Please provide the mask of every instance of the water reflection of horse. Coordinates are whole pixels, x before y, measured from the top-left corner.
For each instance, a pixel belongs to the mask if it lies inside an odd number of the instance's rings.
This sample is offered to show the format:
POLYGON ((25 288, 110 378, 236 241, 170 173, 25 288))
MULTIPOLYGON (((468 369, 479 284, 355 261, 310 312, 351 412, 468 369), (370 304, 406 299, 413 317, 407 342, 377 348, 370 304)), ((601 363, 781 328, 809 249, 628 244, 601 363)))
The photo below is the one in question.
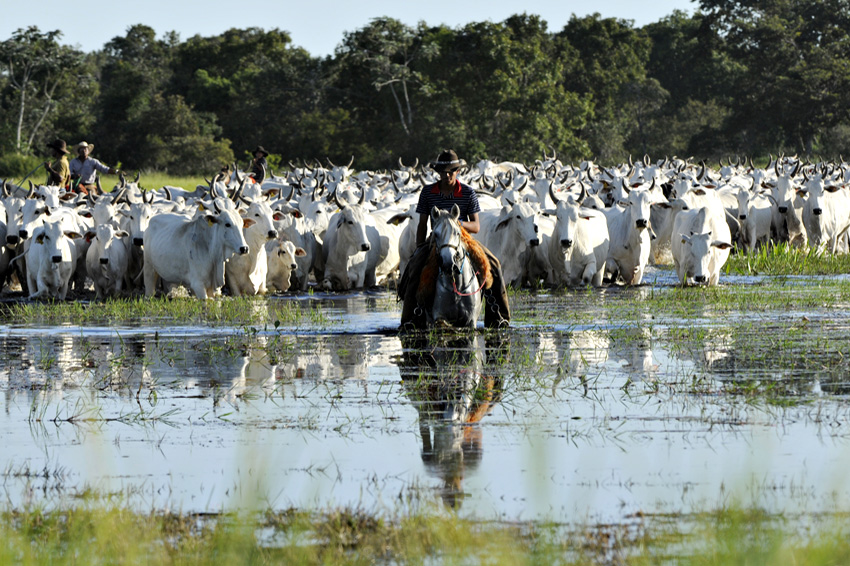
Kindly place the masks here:
POLYGON ((479 466, 483 453, 482 432, 479 423, 501 398, 502 388, 501 379, 493 369, 507 358, 506 336, 491 336, 487 338, 470 334, 438 337, 436 341, 425 336, 402 336, 403 354, 401 370, 404 385, 419 414, 419 425, 422 443, 421 456, 427 470, 444 482, 439 492, 445 504, 452 508, 458 508, 464 495, 462 481, 467 473, 479 466))

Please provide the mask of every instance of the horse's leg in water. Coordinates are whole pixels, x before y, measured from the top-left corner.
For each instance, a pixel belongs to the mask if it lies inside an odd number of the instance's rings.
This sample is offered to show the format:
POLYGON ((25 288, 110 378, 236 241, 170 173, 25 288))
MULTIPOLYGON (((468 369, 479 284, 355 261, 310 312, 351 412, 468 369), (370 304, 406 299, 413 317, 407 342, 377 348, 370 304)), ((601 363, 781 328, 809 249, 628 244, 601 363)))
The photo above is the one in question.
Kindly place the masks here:
POLYGON ((400 297, 403 301, 401 323, 401 329, 424 329, 427 323, 424 309, 418 305, 417 296, 421 275, 428 258, 430 246, 424 245, 417 248, 408 263, 402 278, 404 288, 399 290, 404 294, 400 297))
POLYGON ((483 290, 483 299, 484 319, 485 327, 490 328, 494 328, 505 327, 509 325, 510 315, 507 292, 499 260, 491 251, 482 245, 491 266, 491 272, 493 280, 492 286, 488 289, 483 290))

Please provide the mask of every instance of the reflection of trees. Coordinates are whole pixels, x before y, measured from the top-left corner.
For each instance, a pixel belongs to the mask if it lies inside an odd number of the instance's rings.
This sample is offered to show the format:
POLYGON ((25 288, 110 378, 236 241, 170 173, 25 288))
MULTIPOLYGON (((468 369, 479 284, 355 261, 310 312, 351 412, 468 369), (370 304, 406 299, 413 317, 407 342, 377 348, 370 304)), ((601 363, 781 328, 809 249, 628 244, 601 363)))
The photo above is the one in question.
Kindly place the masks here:
POLYGON ((422 459, 428 471, 442 480, 441 497, 449 508, 459 508, 463 495, 462 482, 467 472, 476 468, 480 463, 483 453, 482 433, 478 424, 501 398, 502 388, 501 379, 493 369, 508 356, 503 337, 484 338, 472 334, 437 336, 402 336, 403 354, 400 370, 405 387, 419 414, 419 423, 422 442, 422 459))

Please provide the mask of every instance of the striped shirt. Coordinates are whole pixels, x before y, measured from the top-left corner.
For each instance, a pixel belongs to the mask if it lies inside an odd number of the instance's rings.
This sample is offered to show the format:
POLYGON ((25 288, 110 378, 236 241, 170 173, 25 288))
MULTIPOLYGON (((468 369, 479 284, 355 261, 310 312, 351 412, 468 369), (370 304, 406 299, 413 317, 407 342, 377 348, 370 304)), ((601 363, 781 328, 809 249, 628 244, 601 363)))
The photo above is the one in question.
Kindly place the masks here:
POLYGON ((417 213, 430 215, 431 209, 435 207, 444 210, 450 211, 453 205, 457 204, 460 210, 460 220, 465 221, 469 220, 470 215, 481 211, 477 195, 472 188, 457 181, 455 189, 450 197, 447 198, 442 196, 437 183, 424 187, 421 192, 416 210, 417 213))

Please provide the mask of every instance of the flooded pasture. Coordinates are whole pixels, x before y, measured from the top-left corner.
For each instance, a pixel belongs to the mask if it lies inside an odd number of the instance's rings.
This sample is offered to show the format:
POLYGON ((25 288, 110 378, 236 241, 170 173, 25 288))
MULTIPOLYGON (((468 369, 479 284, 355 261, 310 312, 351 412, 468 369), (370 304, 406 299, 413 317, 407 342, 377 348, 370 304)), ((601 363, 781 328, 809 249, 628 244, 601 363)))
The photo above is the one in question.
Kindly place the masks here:
POLYGON ((77 325, 5 320, 0 328, 0 430, 2 489, 7 505, 52 504, 92 491, 110 494, 135 508, 211 512, 243 506, 315 509, 347 506, 378 510, 438 499, 467 517, 484 519, 625 522, 636 516, 697 511, 738 501, 776 512, 811 513, 850 509, 850 488, 844 476, 850 465, 848 374, 850 335, 846 299, 823 303, 818 279, 787 280, 780 288, 757 279, 724 277, 721 290, 677 289, 673 272, 658 269, 639 288, 522 292, 512 295, 513 327, 501 333, 401 336, 395 331, 401 311, 392 292, 380 290, 340 295, 305 294, 256 300, 253 307, 262 311, 273 301, 288 301, 323 314, 296 326, 274 323, 250 326, 205 326, 146 321, 77 325), (706 295, 778 293, 787 288, 788 301, 774 296, 766 303, 703 300, 706 295))

